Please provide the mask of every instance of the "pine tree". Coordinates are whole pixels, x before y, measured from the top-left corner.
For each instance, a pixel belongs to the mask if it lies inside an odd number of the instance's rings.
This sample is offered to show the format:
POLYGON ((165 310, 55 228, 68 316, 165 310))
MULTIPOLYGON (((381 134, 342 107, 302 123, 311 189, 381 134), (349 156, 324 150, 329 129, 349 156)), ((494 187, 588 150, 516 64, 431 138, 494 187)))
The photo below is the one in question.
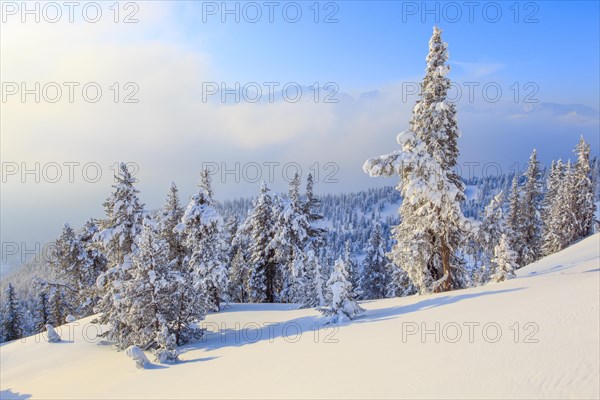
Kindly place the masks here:
POLYGON ((275 282, 277 265, 275 258, 275 251, 271 245, 275 232, 274 231, 275 222, 273 212, 273 200, 269 192, 270 191, 265 182, 263 182, 261 188, 260 194, 258 198, 254 203, 254 207, 248 218, 249 234, 251 240, 249 248, 250 258, 250 269, 247 290, 250 302, 266 302, 271 303, 275 302, 275 282))
POLYGON ((591 178, 590 155, 590 145, 585 141, 582 135, 579 142, 574 151, 577 155, 577 162, 574 169, 575 181, 574 194, 575 192, 575 208, 577 224, 577 228, 575 240, 586 237, 593 233, 593 225, 595 209, 594 196, 594 191, 591 178))
MULTIPOLYGON (((96 280, 106 267, 106 259, 97 248, 92 245, 92 237, 97 231, 96 226, 91 220, 84 225, 80 234, 76 234, 74 230, 66 223, 62 232, 49 253, 48 263, 58 278, 57 282, 35 281, 41 291, 50 288, 54 291, 59 291, 63 293, 61 301, 65 304, 66 308, 75 314, 81 316, 86 316, 91 314, 97 301, 97 293, 95 286, 96 280)), ((55 325, 60 325, 65 321, 55 321, 55 325)))
POLYGON ((126 328, 123 322, 126 318, 127 311, 123 306, 123 282, 129 279, 129 270, 131 266, 131 254, 136 252, 136 239, 142 229, 143 217, 143 207, 138 198, 138 191, 134 186, 136 180, 129 171, 125 163, 121 163, 119 173, 115 177, 117 183, 113 186, 114 190, 104 204, 106 215, 104 220, 99 221, 99 231, 94 237, 101 249, 108 259, 107 270, 98 277, 97 284, 100 294, 100 299, 94 311, 101 313, 96 322, 108 326, 101 335, 118 344, 125 342, 126 328))
POLYGON ((459 133, 457 126, 455 105, 446 99, 450 81, 446 76, 450 68, 446 64, 448 56, 446 43, 442 42, 440 30, 435 26, 429 45, 426 74, 422 84, 420 99, 414 107, 409 131, 401 133, 397 138, 402 149, 388 155, 368 160, 362 168, 372 176, 390 176, 398 173, 402 178, 398 188, 404 199, 400 208, 401 224, 393 230, 396 241, 389 256, 396 267, 405 269, 414 286, 422 293, 445 291, 464 287, 469 283, 460 250, 464 245, 465 237, 471 228, 470 223, 462 214, 460 203, 464 198, 464 185, 453 170, 457 163, 458 151, 457 140, 459 133))
POLYGON ((54 290, 50 299, 51 304, 50 307, 52 325, 55 327, 61 326, 66 322, 65 319, 66 316, 64 310, 65 306, 64 305, 62 295, 60 290, 54 290))
POLYGON ((169 316, 168 327, 175 337, 176 344, 181 345, 199 337, 200 331, 193 324, 203 319, 205 314, 205 307, 203 294, 199 293, 194 289, 192 272, 188 263, 190 254, 184 243, 184 235, 176 229, 184 214, 184 210, 180 203, 177 186, 172 182, 160 215, 160 221, 159 230, 160 238, 166 242, 168 250, 168 262, 170 273, 176 280, 177 284, 171 294, 172 311, 169 316))
POLYGON ((185 244, 191 253, 189 260, 189 266, 194 275, 195 281, 194 285, 196 289, 206 293, 208 310, 219 311, 222 298, 226 292, 227 284, 227 269, 222 234, 223 220, 220 214, 211 204, 211 200, 204 188, 200 187, 198 192, 191 199, 176 230, 185 233, 185 244))
POLYGON ((547 181, 547 185, 546 192, 543 203, 543 214, 542 255, 549 255, 561 249, 563 240, 561 232, 563 228, 560 216, 560 198, 561 188, 564 178, 564 169, 561 159, 558 162, 552 161, 551 169, 547 181))
POLYGON ((3 310, 2 326, 3 340, 6 341, 10 341, 18 339, 22 336, 22 325, 23 317, 20 305, 15 292, 14 288, 10 282, 5 289, 5 296, 3 310))
POLYGON ((511 246, 517 253, 517 263, 521 263, 521 259, 520 255, 522 252, 522 242, 521 235, 522 237, 521 219, 520 215, 522 206, 520 196, 520 189, 518 181, 518 176, 516 173, 513 178, 509 198, 508 213, 506 222, 507 230, 508 230, 511 242, 511 246))
POLYGON ((388 281, 388 276, 386 266, 388 262, 385 256, 384 244, 380 225, 376 223, 371 235, 367 248, 365 250, 365 260, 363 270, 363 274, 361 278, 361 286, 364 299, 378 299, 385 298, 388 281))
POLYGON ((177 271, 183 271, 184 267, 184 260, 187 254, 186 248, 183 243, 183 238, 181 234, 174 229, 179 224, 184 213, 184 209, 181 205, 176 184, 172 182, 164 204, 161 211, 160 224, 160 234, 162 239, 166 241, 169 251, 168 257, 171 268, 177 271))
POLYGON ((176 339, 175 335, 169 332, 166 325, 162 325, 156 336, 155 341, 158 347, 154 351, 156 361, 162 364, 169 364, 176 363, 178 359, 179 352, 176 345, 176 339))
POLYGON ((558 190, 550 207, 550 214, 544 230, 544 253, 549 254, 559 251, 577 240, 580 226, 578 219, 578 211, 577 206, 578 194, 575 189, 577 185, 577 173, 576 169, 572 168, 570 160, 568 161, 561 176, 560 183, 558 190))
POLYGON ((331 323, 340 323, 345 322, 354 318, 358 315, 364 312, 355 300, 352 286, 348 280, 348 274, 343 260, 340 257, 336 262, 330 277, 326 284, 327 288, 326 306, 319 309, 326 316, 331 317, 331 323))
POLYGON ((247 266, 247 257, 243 248, 238 246, 237 250, 230 263, 230 267, 229 271, 230 281, 229 295, 233 302, 246 302, 248 297, 246 289, 249 277, 249 270, 247 266))
POLYGON ((310 284, 306 269, 306 251, 309 241, 310 224, 300 199, 299 188, 301 182, 298 173, 290 183, 289 196, 289 202, 278 216, 273 241, 271 245, 275 250, 275 255, 282 278, 281 301, 302 304, 306 302, 307 288, 310 284))
POLYGON ((199 187, 204 190, 207 202, 211 205, 214 205, 214 193, 212 187, 212 180, 210 172, 207 168, 203 168, 201 172, 200 182, 199 187))
POLYGON ((522 245, 520 248, 520 258, 522 265, 527 265, 539 259, 541 251, 541 206, 542 196, 540 180, 541 175, 536 150, 532 151, 527 170, 524 175, 526 179, 523 189, 523 196, 520 205, 520 224, 521 234, 519 235, 522 245))
POLYGON ((477 234, 476 255, 477 262, 476 266, 480 268, 479 276, 476 277, 476 283, 481 284, 486 283, 489 279, 491 260, 494 256, 495 249, 503 235, 506 235, 508 231, 504 221, 504 215, 502 207, 504 202, 504 195, 502 191, 493 198, 484 211, 484 216, 477 234))
POLYGON ((516 263, 517 255, 510 247, 510 242, 505 233, 501 237, 499 242, 494 251, 494 257, 492 260, 492 270, 490 276, 490 280, 494 282, 499 282, 510 279, 515 277, 514 270, 518 268, 518 264, 516 263))
POLYGON ((136 250, 131 257, 131 265, 128 277, 123 283, 123 305, 127 311, 124 315, 123 323, 126 327, 119 343, 119 348, 125 348, 135 344, 143 349, 147 349, 154 345, 157 334, 161 328, 161 321, 165 321, 169 317, 168 310, 172 300, 173 284, 177 284, 177 277, 169 275, 167 242, 161 239, 154 223, 150 218, 145 218, 141 234, 137 237, 136 250))
POLYGON ((326 293, 326 281, 324 273, 324 269, 314 251, 310 249, 307 254, 306 270, 307 274, 306 294, 304 297, 303 307, 318 307, 325 306, 326 302, 325 291, 326 293))
POLYGON ((307 177, 305 200, 303 206, 303 210, 309 224, 308 233, 309 240, 314 250, 317 251, 323 244, 324 238, 326 234, 326 229, 316 226, 319 222, 323 220, 323 216, 319 212, 321 205, 321 201, 314 193, 314 180, 312 174, 309 173, 307 177))
POLYGON ((352 251, 351 246, 350 240, 346 240, 344 243, 344 251, 343 260, 347 270, 348 274, 348 278, 354 289, 355 293, 358 298, 362 297, 362 291, 360 285, 360 274, 359 265, 352 251))
POLYGON ((37 333, 41 333, 45 330, 45 326, 50 322, 50 316, 49 307, 47 293, 41 290, 38 294, 38 299, 36 307, 35 318, 35 329, 37 333))

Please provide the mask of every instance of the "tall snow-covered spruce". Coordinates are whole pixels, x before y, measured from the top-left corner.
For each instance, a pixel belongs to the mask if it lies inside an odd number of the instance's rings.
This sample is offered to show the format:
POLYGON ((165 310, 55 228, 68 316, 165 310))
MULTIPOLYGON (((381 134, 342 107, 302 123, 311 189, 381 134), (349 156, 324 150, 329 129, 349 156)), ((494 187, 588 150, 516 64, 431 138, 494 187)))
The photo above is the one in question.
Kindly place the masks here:
POLYGON ((206 293, 207 299, 207 305, 210 310, 220 311, 221 302, 226 294, 227 284, 227 273, 226 256, 224 252, 223 237, 222 231, 224 223, 223 219, 213 204, 212 193, 209 181, 205 178, 204 173, 198 192, 192 197, 183 215, 180 223, 175 229, 185 235, 185 244, 190 252, 189 265, 194 277, 194 285, 195 289, 206 293))
POLYGON ((275 223, 273 208, 273 200, 270 194, 270 190, 264 181, 261 187, 260 194, 246 222, 248 234, 250 238, 249 255, 250 253, 250 265, 247 289, 249 300, 253 302, 264 302, 273 303, 276 299, 276 276, 277 268, 275 252, 271 244, 275 235, 274 229, 275 223))
POLYGON ((594 191, 592 183, 591 167, 590 162, 590 145, 586 143, 583 137, 579 137, 581 138, 574 151, 577 156, 577 161, 573 172, 576 176, 575 181, 575 202, 577 223, 576 234, 576 239, 584 238, 593 233, 593 225, 595 209, 594 196, 594 191))
POLYGON ((125 163, 121 163, 119 171, 115 178, 118 182, 113 186, 114 190, 104 204, 106 214, 106 218, 99 222, 99 231, 93 236, 103 253, 107 256, 108 260, 107 270, 99 276, 96 283, 101 296, 95 310, 100 313, 97 322, 108 326, 102 335, 115 342, 122 349, 121 344, 127 342, 127 327, 125 323, 127 310, 124 304, 124 282, 130 278, 131 256, 136 250, 136 239, 142 230, 143 216, 143 207, 138 198, 138 191, 134 186, 136 180, 129 171, 125 163))
POLYGON ((451 81, 445 76, 449 73, 447 46, 442 40, 440 28, 434 27, 433 34, 429 42, 426 75, 422 82, 420 98, 414 107, 409 130, 401 133, 397 139, 401 149, 387 155, 367 160, 363 169, 372 176, 387 176, 398 175, 402 178, 398 188, 404 198, 400 210, 401 223, 393 229, 396 242, 388 256, 396 267, 405 270, 411 282, 420 293, 441 292, 465 287, 468 283, 461 250, 465 243, 465 238, 472 229, 472 224, 463 215, 460 204, 464 197, 464 185, 453 170, 456 165, 459 152, 457 142, 459 131, 457 126, 455 105, 446 100, 451 81))
POLYGON ((388 272, 386 267, 388 262, 385 256, 384 245, 380 224, 376 223, 373 229, 372 233, 365 251, 365 258, 362 277, 360 283, 362 291, 362 298, 367 299, 378 299, 385 298, 388 281, 388 272))
POLYGON ((536 150, 533 150, 529 160, 528 167, 524 175, 526 179, 523 189, 523 193, 519 209, 520 221, 519 227, 521 231, 519 237, 522 243, 519 254, 522 265, 526 265, 535 261, 540 258, 541 238, 541 216, 542 194, 540 179, 541 173, 536 150))

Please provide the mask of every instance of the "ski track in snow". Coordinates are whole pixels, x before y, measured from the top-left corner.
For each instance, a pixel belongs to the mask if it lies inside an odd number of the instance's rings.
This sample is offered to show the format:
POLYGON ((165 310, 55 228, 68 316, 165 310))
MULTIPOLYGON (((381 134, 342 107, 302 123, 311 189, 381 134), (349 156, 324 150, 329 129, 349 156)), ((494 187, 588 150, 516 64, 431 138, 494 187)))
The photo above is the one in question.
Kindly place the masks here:
POLYGON ((49 343, 37 336, 0 346, 0 399, 131 398, 410 398, 418 397, 471 398, 599 398, 600 234, 596 234, 558 253, 518 270, 516 279, 497 284, 428 296, 416 296, 360 302, 367 312, 356 320, 336 326, 325 325, 327 319, 314 309, 295 310, 290 304, 234 304, 223 312, 210 314, 203 325, 210 331, 202 341, 182 348, 181 363, 138 370, 124 352, 117 352, 110 346, 96 344, 91 317, 56 328, 63 339, 62 343, 49 343), (433 332, 421 337, 422 327, 436 332, 435 323, 440 323, 438 343, 433 332), (500 326, 501 334, 495 344, 486 339, 494 339, 496 326, 500 326), (467 324, 475 324, 472 343, 467 324), (490 327, 485 338, 482 329, 486 323, 490 327), (456 341, 457 326, 461 327, 461 337, 456 341), (408 331, 416 326, 419 332, 409 335, 408 331))

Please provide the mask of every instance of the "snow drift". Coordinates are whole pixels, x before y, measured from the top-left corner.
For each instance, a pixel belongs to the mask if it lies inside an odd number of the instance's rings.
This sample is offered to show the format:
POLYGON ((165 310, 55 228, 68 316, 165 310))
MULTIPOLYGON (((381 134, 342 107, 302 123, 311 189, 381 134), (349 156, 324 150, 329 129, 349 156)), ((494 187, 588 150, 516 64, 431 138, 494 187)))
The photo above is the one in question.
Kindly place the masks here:
POLYGON ((63 340, 52 344, 42 335, 4 344, 0 348, 0 373, 1 399, 60 398, 374 398, 432 397, 457 398, 596 398, 600 397, 599 335, 600 327, 600 235, 596 234, 558 253, 518 270, 516 279, 486 286, 427 296, 417 296, 360 302, 366 312, 355 320, 337 325, 326 325, 327 319, 314 309, 294 310, 287 304, 235 304, 219 313, 209 314, 203 325, 208 332, 202 341, 182 348, 179 363, 171 365, 151 364, 148 369, 137 369, 127 356, 95 338, 99 327, 90 324, 91 317, 55 328, 63 340))

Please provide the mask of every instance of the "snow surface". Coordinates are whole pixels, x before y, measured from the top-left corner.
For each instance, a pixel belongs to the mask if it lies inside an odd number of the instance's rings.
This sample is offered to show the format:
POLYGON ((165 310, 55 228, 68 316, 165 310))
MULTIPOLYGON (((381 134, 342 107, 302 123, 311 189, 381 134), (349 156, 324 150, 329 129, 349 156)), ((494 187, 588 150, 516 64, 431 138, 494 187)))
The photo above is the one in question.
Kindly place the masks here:
POLYGON ((447 293, 360 302, 366 313, 352 321, 336 326, 324 327, 327 319, 314 309, 294 310, 287 304, 235 304, 222 312, 210 314, 203 325, 211 331, 201 342, 181 348, 180 363, 168 366, 152 364, 149 369, 138 370, 125 354, 93 338, 95 329, 88 318, 56 328, 63 340, 59 343, 48 343, 41 337, 7 343, 0 347, 0 378, 1 398, 256 398, 441 398, 600 398, 600 392, 600 309, 600 235, 596 234, 564 250, 517 271, 517 278, 501 283, 447 293), (422 337, 423 327, 432 332, 422 337), (495 342, 498 327, 502 333, 495 342))

